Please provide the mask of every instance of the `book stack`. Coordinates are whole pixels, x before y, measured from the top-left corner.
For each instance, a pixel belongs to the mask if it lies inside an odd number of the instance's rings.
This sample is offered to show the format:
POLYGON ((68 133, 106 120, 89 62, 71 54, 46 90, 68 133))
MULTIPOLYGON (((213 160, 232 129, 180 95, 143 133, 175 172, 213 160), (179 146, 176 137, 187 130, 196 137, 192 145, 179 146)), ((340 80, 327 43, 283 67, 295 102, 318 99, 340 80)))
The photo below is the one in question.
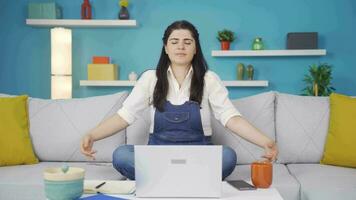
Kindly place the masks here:
POLYGON ((119 76, 118 75, 118 66, 115 64, 110 64, 110 59, 109 57, 101 56, 93 56, 92 63, 93 64, 88 64, 88 80, 117 80, 119 76))

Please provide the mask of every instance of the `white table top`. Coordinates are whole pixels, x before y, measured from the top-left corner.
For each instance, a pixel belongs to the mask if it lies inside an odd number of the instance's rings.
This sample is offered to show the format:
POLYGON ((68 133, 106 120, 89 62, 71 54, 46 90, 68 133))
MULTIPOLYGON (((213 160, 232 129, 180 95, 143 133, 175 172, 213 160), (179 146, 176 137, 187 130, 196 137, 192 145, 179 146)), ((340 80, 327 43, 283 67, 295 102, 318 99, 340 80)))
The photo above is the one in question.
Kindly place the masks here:
MULTIPOLYGON (((276 188, 261 189, 245 191, 240 191, 235 188, 227 183, 228 182, 223 182, 222 189, 222 197, 219 199, 226 200, 283 200, 276 188)), ((112 196, 119 197, 127 199, 149 200, 184 200, 196 200, 205 199, 214 200, 217 198, 138 198, 133 195, 109 195, 112 196)), ((83 195, 86 196, 91 196, 89 195, 83 195)))

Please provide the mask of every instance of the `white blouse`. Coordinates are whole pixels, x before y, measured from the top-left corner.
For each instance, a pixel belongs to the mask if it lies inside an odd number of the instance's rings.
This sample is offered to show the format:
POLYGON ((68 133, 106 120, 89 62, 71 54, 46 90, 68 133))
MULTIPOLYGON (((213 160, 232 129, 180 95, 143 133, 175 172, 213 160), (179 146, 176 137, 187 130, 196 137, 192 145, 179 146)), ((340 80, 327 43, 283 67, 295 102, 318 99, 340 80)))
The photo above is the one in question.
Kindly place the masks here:
MULTIPOLYGON (((204 78, 205 83, 203 96, 200 111, 203 130, 205 136, 211 136, 212 134, 210 117, 211 109, 216 119, 217 119, 225 126, 228 120, 232 117, 241 115, 232 104, 228 97, 228 91, 216 73, 211 71, 207 71, 204 78)), ((119 109, 117 113, 129 124, 131 124, 139 117, 141 112, 146 108, 150 106, 151 110, 151 118, 150 133, 153 133, 154 127, 154 118, 155 108, 153 105, 153 93, 157 79, 155 70, 149 70, 144 72, 128 97, 124 102, 122 108, 119 109)), ((180 87, 172 71, 171 66, 167 71, 167 75, 169 86, 167 97, 168 101, 175 105, 180 105, 189 100, 190 94, 190 85, 193 71, 191 67, 180 87)))

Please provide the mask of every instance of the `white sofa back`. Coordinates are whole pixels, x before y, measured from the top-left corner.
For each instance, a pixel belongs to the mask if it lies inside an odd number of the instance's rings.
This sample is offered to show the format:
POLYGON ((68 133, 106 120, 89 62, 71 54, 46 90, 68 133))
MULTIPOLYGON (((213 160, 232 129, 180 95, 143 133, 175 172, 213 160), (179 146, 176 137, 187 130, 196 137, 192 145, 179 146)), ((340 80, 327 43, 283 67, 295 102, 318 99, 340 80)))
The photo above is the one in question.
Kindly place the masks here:
MULTIPOLYGON (((324 145, 328 128, 329 118, 329 97, 315 97, 294 95, 275 92, 266 92, 260 94, 238 99, 232 101, 235 106, 245 118, 260 130, 271 138, 277 141, 279 149, 278 163, 286 164, 287 163, 319 163, 324 149, 324 145)), ((224 127, 212 116, 212 124, 213 134, 212 139, 214 144, 223 144, 231 147, 237 152, 237 164, 247 164, 260 159, 264 152, 262 148, 250 143, 236 135, 224 127)), ((127 129, 127 144, 147 144, 150 117, 148 109, 143 112, 142 116, 127 129)))
POLYGON ((140 145, 144 145, 148 143, 149 134, 150 124, 151 119, 150 118, 150 108, 146 108, 142 113, 138 119, 126 129, 126 140, 127 144, 129 144, 136 145, 134 144, 140 145))
MULTIPOLYGON (((271 138, 277 141, 279 149, 278 162, 283 164, 290 163, 319 163, 323 152, 329 121, 329 97, 313 97, 293 95, 274 92, 266 92, 260 94, 238 99, 232 101, 235 106, 247 120, 271 138)), ((86 161, 85 157, 80 153, 79 143, 82 136, 106 118, 116 113, 128 95, 127 91, 116 94, 85 98, 66 100, 46 100, 34 98, 29 98, 30 132, 35 152, 41 161, 86 161)), ((111 162, 114 149, 123 144, 147 144, 149 132, 150 115, 149 108, 142 112, 141 117, 120 134, 116 135, 95 143, 94 149, 98 150, 96 157, 98 162, 111 162)), ((224 127, 212 115, 212 124, 213 134, 212 139, 214 144, 223 144, 232 147, 237 153, 237 164, 247 164, 260 159, 263 154, 263 149, 242 139, 224 127)), ((9 96, 1 93, 0 96, 9 96)))

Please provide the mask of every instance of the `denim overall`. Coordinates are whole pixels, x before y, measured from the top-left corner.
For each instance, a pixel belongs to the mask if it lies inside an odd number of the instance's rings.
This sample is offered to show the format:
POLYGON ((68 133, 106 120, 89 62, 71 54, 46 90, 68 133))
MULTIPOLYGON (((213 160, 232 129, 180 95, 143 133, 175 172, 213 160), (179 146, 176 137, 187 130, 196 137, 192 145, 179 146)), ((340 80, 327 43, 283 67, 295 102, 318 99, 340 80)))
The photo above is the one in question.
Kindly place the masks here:
POLYGON ((164 107, 164 112, 160 112, 156 110, 154 118, 154 132, 150 136, 148 144, 151 145, 205 145, 212 144, 210 137, 203 136, 204 134, 201 122, 200 110, 200 106, 197 102, 191 101, 187 101, 181 105, 174 105, 167 101, 166 100, 164 107))
MULTIPOLYGON (((191 101, 187 101, 181 105, 173 105, 167 100, 164 105, 164 110, 162 113, 156 109, 154 117, 154 130, 149 137, 148 145, 212 145, 211 137, 204 135, 201 121, 200 110, 200 106, 197 102, 191 101)), ((135 180, 134 157, 134 145, 123 145, 116 149, 113 154, 113 166, 123 175, 132 180, 135 180)), ((232 173, 235 167, 237 158, 234 150, 227 146, 223 146, 223 159, 222 168, 223 170, 222 175, 223 179, 232 173)))

